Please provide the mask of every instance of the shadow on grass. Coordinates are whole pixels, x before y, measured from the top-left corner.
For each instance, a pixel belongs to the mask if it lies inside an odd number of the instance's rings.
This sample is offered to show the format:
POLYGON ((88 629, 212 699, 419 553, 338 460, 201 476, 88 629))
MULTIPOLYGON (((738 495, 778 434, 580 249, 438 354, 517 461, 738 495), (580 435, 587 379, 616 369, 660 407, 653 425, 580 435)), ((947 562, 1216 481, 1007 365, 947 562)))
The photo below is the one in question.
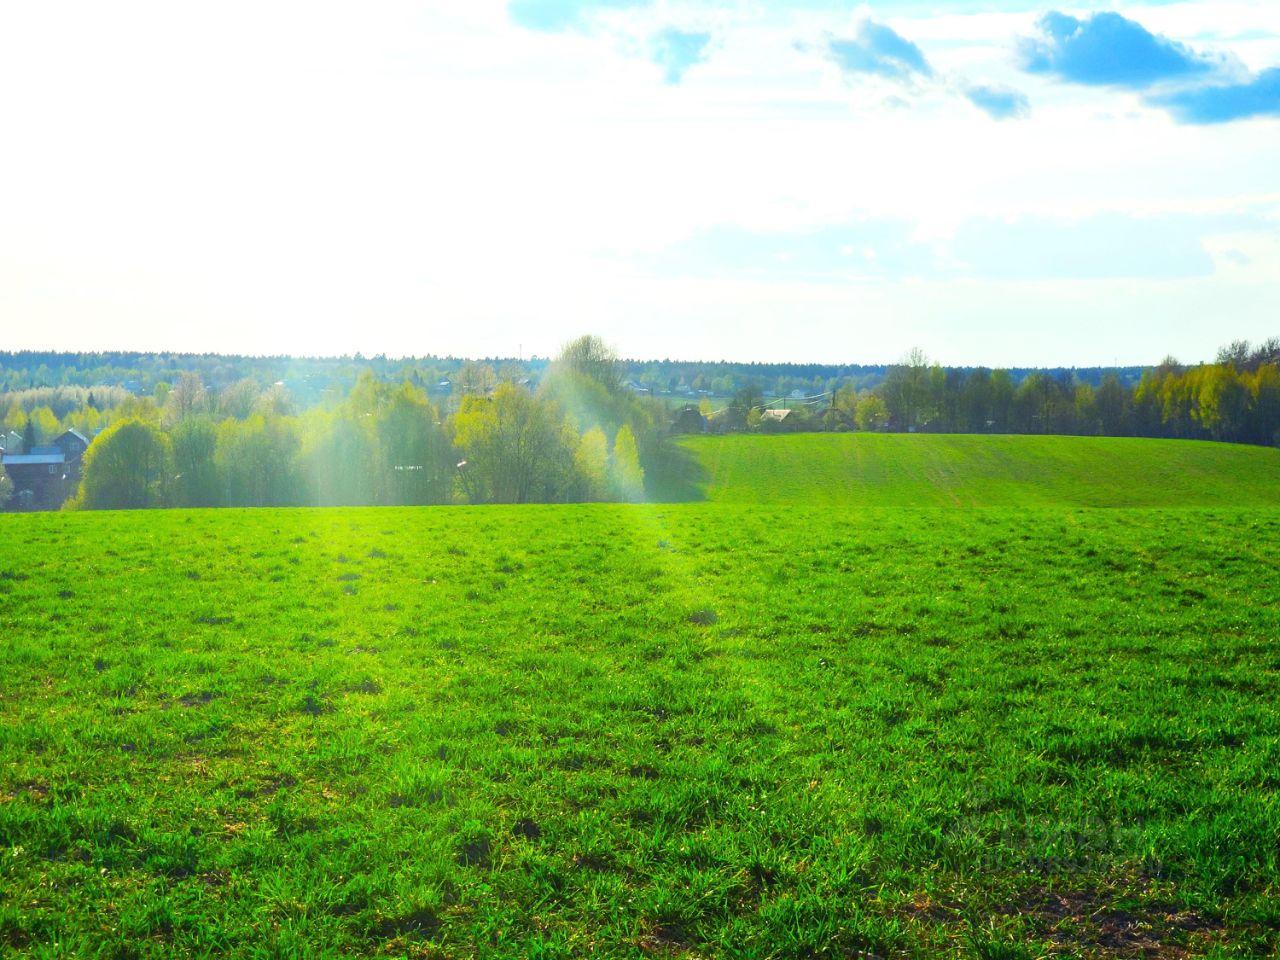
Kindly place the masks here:
POLYGON ((692 502, 706 500, 704 486, 710 477, 699 460, 690 450, 671 439, 663 441, 653 457, 645 478, 646 497, 649 502, 663 503, 692 502))

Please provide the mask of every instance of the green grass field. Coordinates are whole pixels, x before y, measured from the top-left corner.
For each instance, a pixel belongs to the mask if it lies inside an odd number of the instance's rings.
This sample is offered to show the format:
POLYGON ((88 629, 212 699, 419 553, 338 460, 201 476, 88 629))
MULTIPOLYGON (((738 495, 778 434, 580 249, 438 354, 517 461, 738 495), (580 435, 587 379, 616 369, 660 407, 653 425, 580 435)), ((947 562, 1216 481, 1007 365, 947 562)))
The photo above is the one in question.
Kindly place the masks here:
MULTIPOLYGON (((957 437, 697 439, 712 502, 686 504, 0 515, 0 952, 32 957, 538 957, 1255 956, 1273 954, 1280 941, 1280 513, 1273 450, 1064 441, 1122 485, 1089 487, 1090 503, 1162 502, 1164 508, 1087 509, 1065 479, 1054 501, 1047 476, 999 437, 985 456, 1007 465, 983 493, 975 439, 964 478, 927 497, 930 462, 956 462, 957 437), (867 507, 896 495, 886 479, 853 484, 836 468, 864 438, 879 443, 880 476, 899 472, 932 508, 867 507), (1200 479, 1135 490, 1141 464, 1108 465, 1111 450, 1198 465, 1200 479), (790 489, 790 502, 765 502, 775 483, 740 476, 750 457, 790 489), (1042 477, 1037 493, 1018 492, 1011 475, 1042 477), (951 497, 1008 505, 954 510, 951 497), (894 467, 894 439, 915 458, 894 467)), ((1022 449, 1031 461, 1055 446, 1040 438, 1022 449)))
POLYGON ((1280 450, 1206 442, 1128 438, 875 434, 802 434, 764 438, 750 435, 687 438, 682 442, 703 467, 694 480, 702 497, 721 502, 859 506, 1093 506, 1280 506, 1280 450))

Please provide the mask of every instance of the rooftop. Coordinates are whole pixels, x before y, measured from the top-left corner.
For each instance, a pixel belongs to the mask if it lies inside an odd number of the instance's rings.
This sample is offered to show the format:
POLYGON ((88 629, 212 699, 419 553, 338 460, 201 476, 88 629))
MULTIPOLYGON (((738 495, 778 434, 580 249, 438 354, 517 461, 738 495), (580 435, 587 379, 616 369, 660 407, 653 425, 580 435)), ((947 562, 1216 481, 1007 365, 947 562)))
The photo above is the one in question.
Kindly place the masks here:
POLYGON ((55 454, 5 455, 0 459, 0 463, 6 466, 35 465, 52 465, 65 463, 65 457, 60 453, 55 454))

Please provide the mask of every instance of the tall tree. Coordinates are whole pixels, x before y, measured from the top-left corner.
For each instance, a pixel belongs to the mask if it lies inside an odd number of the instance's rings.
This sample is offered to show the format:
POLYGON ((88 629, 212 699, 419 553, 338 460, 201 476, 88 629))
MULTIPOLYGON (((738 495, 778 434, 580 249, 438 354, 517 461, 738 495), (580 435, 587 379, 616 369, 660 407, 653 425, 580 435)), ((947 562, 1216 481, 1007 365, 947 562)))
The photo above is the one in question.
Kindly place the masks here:
POLYGON ((644 475, 634 434, 629 426, 624 424, 619 430, 615 439, 612 457, 612 476, 614 488, 619 499, 629 502, 641 502, 644 498, 644 475))
POLYGON ((918 348, 913 348, 901 362, 892 366, 887 370, 881 393, 888 409, 891 427, 895 429, 912 431, 928 422, 935 414, 935 409, 931 409, 931 402, 934 398, 930 383, 930 365, 927 356, 918 348))
POLYGON ((189 417, 205 413, 208 408, 208 394, 199 375, 192 373, 183 373, 169 391, 164 403, 164 417, 167 424, 177 424, 189 417))
POLYGON ((574 455, 574 467, 581 485, 580 498, 591 502, 609 499, 609 453, 607 437, 599 427, 592 427, 583 434, 574 455))
POLYGON ((597 383, 607 391, 615 391, 620 388, 622 376, 622 367, 615 353, 599 337, 591 335, 583 335, 565 345, 562 349, 557 362, 564 367, 597 383))
MULTIPOLYGON (((186 417, 171 430, 171 437, 175 475, 173 483, 172 498, 175 505, 186 507, 211 507, 219 504, 219 481, 215 460, 217 429, 211 418, 204 415, 186 417)), ((169 399, 178 391, 177 386, 169 399)))
POLYGON ((225 419, 218 427, 215 457, 223 488, 223 502, 229 506, 287 506, 300 505, 305 502, 305 490, 299 471, 298 456, 301 444, 297 423, 290 418, 271 418, 255 415, 244 421, 225 419))
POLYGON ((128 509, 165 506, 168 501, 170 472, 172 468, 169 438, 153 424, 139 419, 128 419, 116 422, 96 438, 84 455, 80 491, 73 504, 84 509, 128 509))
POLYGON ((436 411, 421 390, 409 383, 404 383, 389 395, 374 414, 374 425, 378 448, 378 460, 381 477, 378 502, 408 505, 443 503, 450 499, 454 466, 449 442, 436 418, 436 411))
POLYGON ((561 499, 572 478, 571 473, 573 450, 565 450, 559 415, 553 404, 512 383, 497 385, 491 397, 467 396, 454 420, 454 441, 462 455, 462 481, 469 498, 477 502, 514 503, 561 499))

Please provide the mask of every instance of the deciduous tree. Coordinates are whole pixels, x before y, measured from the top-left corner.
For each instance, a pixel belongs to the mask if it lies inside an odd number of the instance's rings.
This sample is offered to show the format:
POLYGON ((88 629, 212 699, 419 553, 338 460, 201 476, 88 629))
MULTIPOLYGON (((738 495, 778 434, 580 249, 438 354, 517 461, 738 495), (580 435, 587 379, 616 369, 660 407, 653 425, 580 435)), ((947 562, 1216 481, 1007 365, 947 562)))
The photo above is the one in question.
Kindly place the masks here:
POLYGON ((163 506, 167 504, 172 466, 169 438, 152 423, 136 419, 127 419, 115 423, 96 438, 84 455, 80 491, 73 504, 84 509, 130 509, 163 506))

